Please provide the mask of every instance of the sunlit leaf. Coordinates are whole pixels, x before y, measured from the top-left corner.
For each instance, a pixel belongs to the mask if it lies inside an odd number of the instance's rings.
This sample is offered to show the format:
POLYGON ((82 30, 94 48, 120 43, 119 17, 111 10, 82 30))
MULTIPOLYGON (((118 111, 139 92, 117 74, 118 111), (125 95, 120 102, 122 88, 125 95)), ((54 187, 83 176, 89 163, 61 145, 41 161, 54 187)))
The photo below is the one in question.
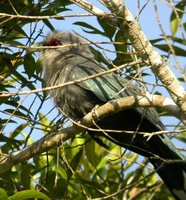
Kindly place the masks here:
POLYGON ((174 7, 178 9, 178 10, 174 11, 176 10, 173 10, 170 18, 170 23, 171 29, 173 36, 175 36, 178 30, 179 26, 181 23, 182 17, 183 17, 184 9, 185 6, 184 5, 181 1, 180 3, 179 3, 174 7), (178 11, 181 10, 183 11, 183 12, 178 11))
POLYGON ((18 199, 20 200, 32 198, 37 198, 45 200, 50 200, 46 195, 38 191, 34 190, 26 190, 18 192, 17 193, 13 195, 8 198, 10 200, 18 200, 18 199))
POLYGON ((45 117, 42 113, 39 113, 40 123, 41 130, 43 130, 44 134, 48 134, 51 130, 51 122, 47 119, 46 115, 45 117))
MULTIPOLYGON (((98 152, 96 146, 97 148, 97 145, 94 140, 91 140, 87 142, 85 146, 85 151, 88 161, 95 167, 98 165, 99 161, 99 157, 97 153, 99 153, 101 152, 98 152)), ((100 148, 99 146, 98 148, 100 148)))
POLYGON ((5 191, 5 189, 4 191, 1 187, 0 190, 0 199, 3 200, 8 200, 8 197, 5 191))

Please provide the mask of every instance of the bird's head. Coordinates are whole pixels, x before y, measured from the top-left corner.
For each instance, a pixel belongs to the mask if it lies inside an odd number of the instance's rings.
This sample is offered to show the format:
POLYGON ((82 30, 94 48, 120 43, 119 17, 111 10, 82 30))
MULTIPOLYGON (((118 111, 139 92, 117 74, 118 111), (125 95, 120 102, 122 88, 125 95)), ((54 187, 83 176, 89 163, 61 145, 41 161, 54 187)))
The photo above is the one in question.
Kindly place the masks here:
POLYGON ((91 55, 89 46, 82 44, 86 41, 83 41, 80 37, 75 34, 66 32, 61 32, 55 31, 51 33, 44 39, 44 40, 42 44, 45 48, 42 48, 40 51, 40 59, 44 65, 44 66, 51 65, 52 65, 52 63, 60 62, 69 56, 84 55, 88 53, 89 55, 90 53, 91 55))
POLYGON ((79 64, 94 58, 94 56, 91 51, 89 47, 89 45, 84 45, 84 41, 78 36, 75 34, 66 32, 62 32, 54 31, 47 36, 42 43, 43 48, 40 48, 40 60, 43 66, 44 70, 44 78, 46 83, 47 81, 47 85, 53 85, 57 78, 61 72, 66 66, 66 68, 75 67, 79 64))
POLYGON ((77 44, 82 42, 83 41, 79 37, 74 34, 66 32, 61 32, 55 31, 49 34, 48 35, 45 39, 43 43, 44 46, 57 46, 73 44, 77 44))

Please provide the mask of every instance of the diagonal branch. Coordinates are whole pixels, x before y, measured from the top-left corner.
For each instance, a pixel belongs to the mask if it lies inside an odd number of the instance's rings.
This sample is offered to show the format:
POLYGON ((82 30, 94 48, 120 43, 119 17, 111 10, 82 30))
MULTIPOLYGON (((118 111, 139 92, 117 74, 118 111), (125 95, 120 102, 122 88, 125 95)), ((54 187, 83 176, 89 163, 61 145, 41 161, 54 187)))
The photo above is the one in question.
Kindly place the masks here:
POLYGON ((102 15, 107 14, 92 4, 85 0, 69 0, 74 3, 85 10, 86 10, 91 13, 95 15, 102 15))
POLYGON ((102 76, 108 74, 109 74, 118 70, 122 69, 127 66, 129 65, 131 66, 133 65, 142 63, 142 61, 140 60, 139 60, 129 63, 121 65, 121 66, 110 69, 96 74, 90 75, 86 77, 76 80, 72 81, 68 81, 68 82, 53 86, 43 88, 39 89, 37 89, 29 91, 25 91, 12 93, 11 91, 11 93, 7 92, 8 93, 3 92, 2 95, 0 91, 0 98, 9 97, 20 95, 26 95, 30 94, 35 93, 46 91, 53 90, 57 88, 62 87, 60 88, 64 87, 75 84, 75 83, 79 83, 87 80, 92 79, 96 77, 102 76))
MULTIPOLYGON (((115 19, 109 20, 116 25, 116 20, 117 18, 117 23, 121 29, 125 37, 129 38, 134 48, 137 52, 141 52, 142 59, 149 61, 152 67, 152 70, 161 81, 165 85, 174 101, 179 107, 182 113, 182 120, 185 125, 186 123, 186 93, 184 89, 177 78, 169 67, 164 60, 154 48, 145 35, 141 29, 139 23, 135 20, 133 16, 129 10, 124 4, 123 0, 100 0, 100 2, 108 8, 112 13, 115 17, 115 19)), ((97 15, 105 13, 99 9, 95 6, 91 4, 84 0, 80 1, 81 0, 70 0, 74 3, 91 13, 97 15)))
MULTIPOLYGON (((95 122, 115 113, 119 112, 119 111, 133 107, 158 107, 178 117, 180 117, 179 109, 172 100, 159 95, 150 95, 146 96, 131 96, 111 101, 97 108, 94 113, 96 114, 96 120, 91 112, 89 113, 78 122, 71 126, 67 128, 61 129, 57 131, 42 138, 31 145, 27 147, 22 150, 12 153, 8 155, 0 154, 0 174, 7 171, 15 165, 22 162, 27 160, 48 150, 51 149, 67 140, 73 137, 80 132, 85 131, 89 127, 93 126, 95 122)), ((125 132, 121 132, 121 134, 125 134, 125 132)), ((142 133, 145 134, 147 133, 142 133)))

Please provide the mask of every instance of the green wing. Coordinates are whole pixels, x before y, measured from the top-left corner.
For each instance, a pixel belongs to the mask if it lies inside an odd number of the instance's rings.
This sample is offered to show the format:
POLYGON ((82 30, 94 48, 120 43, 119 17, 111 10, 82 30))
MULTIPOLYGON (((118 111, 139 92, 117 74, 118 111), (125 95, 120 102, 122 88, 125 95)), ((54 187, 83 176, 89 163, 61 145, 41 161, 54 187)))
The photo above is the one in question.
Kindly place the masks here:
POLYGON ((132 90, 131 91, 126 88, 131 87, 129 83, 129 81, 127 81, 116 76, 112 74, 107 74, 100 76, 98 76, 99 73, 103 73, 107 71, 102 67, 102 69, 100 66, 99 70, 91 67, 92 68, 85 66, 87 67, 81 66, 76 66, 75 70, 74 68, 73 70, 71 79, 73 80, 77 80, 83 78, 88 77, 92 75, 97 75, 97 77, 89 79, 78 84, 80 86, 84 88, 85 89, 92 91, 98 98, 104 102, 110 100, 133 95, 137 93, 132 90))
MULTIPOLYGON (((104 102, 111 100, 129 96, 136 95, 140 95, 141 93, 141 89, 136 86, 132 86, 128 80, 120 78, 120 77, 114 74, 107 74, 105 75, 89 79, 80 83, 78 83, 79 86, 94 93, 98 98, 104 102)), ((79 65, 74 68, 71 74, 72 74, 71 79, 73 80, 77 80, 83 78, 100 73, 107 71, 102 67, 97 67, 95 68, 87 66, 86 67, 79 65)), ((141 114, 141 116, 146 118, 160 130, 164 130, 164 126, 161 122, 157 113, 154 108, 143 108, 139 107, 134 109, 141 114)), ((160 137, 164 144, 166 144, 172 151, 176 151, 178 155, 179 155, 183 158, 179 151, 177 151, 170 141, 168 137, 165 135, 161 135, 158 137, 160 137)))

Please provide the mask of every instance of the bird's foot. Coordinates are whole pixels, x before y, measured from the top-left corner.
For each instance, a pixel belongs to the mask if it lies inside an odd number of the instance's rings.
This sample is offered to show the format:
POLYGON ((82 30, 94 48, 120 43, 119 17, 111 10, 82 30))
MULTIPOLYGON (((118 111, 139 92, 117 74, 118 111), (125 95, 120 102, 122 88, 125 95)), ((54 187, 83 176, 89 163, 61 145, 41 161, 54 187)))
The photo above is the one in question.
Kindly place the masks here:
POLYGON ((92 110, 92 112, 91 110, 93 120, 98 121, 102 120, 100 119, 99 116, 96 111, 99 107, 99 105, 96 105, 92 110))

